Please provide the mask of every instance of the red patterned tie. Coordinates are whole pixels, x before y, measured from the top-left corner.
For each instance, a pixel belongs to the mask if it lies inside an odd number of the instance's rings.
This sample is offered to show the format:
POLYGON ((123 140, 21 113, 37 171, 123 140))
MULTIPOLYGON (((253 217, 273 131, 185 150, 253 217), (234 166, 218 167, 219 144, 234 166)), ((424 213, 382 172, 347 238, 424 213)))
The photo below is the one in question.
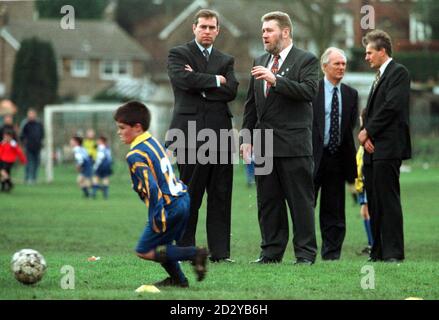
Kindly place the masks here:
MULTIPOLYGON (((274 56, 273 64, 271 68, 271 72, 275 75, 276 75, 279 69, 279 61, 280 55, 275 55, 277 56, 274 56)), ((267 80, 266 85, 266 96, 268 96, 270 87, 271 87, 271 82, 270 84, 267 80)))

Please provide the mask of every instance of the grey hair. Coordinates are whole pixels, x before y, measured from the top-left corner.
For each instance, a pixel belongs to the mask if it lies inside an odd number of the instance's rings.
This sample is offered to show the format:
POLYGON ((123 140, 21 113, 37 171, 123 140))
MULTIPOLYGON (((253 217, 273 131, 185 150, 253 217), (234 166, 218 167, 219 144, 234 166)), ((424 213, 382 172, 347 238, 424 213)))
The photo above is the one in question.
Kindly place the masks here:
POLYGON ((344 51, 338 48, 334 47, 328 47, 322 55, 320 60, 322 69, 323 67, 323 66, 329 63, 329 57, 332 52, 336 52, 340 54, 344 57, 346 62, 347 62, 347 57, 344 51))

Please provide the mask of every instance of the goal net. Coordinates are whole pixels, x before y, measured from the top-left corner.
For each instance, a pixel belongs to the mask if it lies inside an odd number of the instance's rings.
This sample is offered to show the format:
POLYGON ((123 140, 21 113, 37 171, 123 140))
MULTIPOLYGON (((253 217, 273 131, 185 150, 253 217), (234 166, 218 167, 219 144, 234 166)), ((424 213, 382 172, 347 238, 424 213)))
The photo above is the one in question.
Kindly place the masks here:
MULTIPOLYGON (((45 148, 43 158, 45 162, 45 167, 46 181, 51 183, 54 179, 54 166, 61 163, 73 161, 73 156, 71 148, 69 144, 70 138, 76 135, 84 137, 88 129, 93 129, 96 139, 100 136, 105 136, 112 150, 114 160, 123 159, 128 149, 128 147, 120 143, 117 133, 117 128, 113 118, 114 112, 122 103, 90 104, 74 104, 52 105, 46 106, 44 110, 45 142, 45 148)), ((153 104, 148 102, 147 105, 151 113, 152 118, 149 131, 163 143, 165 134, 170 122, 171 116, 171 108, 163 105, 153 104)))

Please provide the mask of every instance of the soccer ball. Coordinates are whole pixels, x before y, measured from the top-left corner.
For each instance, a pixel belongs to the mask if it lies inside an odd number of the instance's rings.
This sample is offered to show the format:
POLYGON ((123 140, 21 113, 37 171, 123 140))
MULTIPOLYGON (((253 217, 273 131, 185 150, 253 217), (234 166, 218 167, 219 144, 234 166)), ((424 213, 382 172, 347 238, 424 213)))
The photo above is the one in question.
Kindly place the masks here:
POLYGON ((24 284, 33 284, 41 280, 46 270, 47 266, 46 262, 44 258, 38 251, 31 249, 22 249, 14 254, 11 261, 11 267, 16 279, 24 284))

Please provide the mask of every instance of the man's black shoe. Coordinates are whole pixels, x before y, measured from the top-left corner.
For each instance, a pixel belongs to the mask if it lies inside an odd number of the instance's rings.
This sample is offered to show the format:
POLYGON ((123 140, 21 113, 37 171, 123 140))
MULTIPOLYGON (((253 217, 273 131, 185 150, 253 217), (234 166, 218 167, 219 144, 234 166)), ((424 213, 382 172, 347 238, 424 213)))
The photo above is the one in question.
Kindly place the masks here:
POLYGON ((374 257, 372 257, 370 256, 367 261, 370 262, 376 262, 380 260, 374 257))
POLYGON ((262 256, 263 257, 261 257, 254 261, 249 262, 251 263, 262 264, 271 264, 280 263, 281 261, 281 259, 273 259, 262 256))
POLYGON ((314 264, 314 261, 304 258, 297 258, 295 262, 294 261, 294 265, 310 265, 314 264))
POLYGON ((204 248, 197 248, 196 250, 196 254, 192 263, 194 267, 194 270, 197 275, 197 281, 201 281, 204 279, 207 272, 207 266, 208 250, 204 248))
POLYGON ((209 260, 213 263, 235 263, 235 260, 229 259, 231 258, 214 258, 210 257, 209 260))
POLYGON ((362 251, 355 253, 360 256, 363 255, 370 256, 371 250, 371 246, 366 246, 366 247, 361 250, 362 251))
POLYGON ((188 280, 187 279, 184 281, 183 282, 177 279, 171 278, 172 277, 167 277, 167 278, 161 281, 154 283, 154 286, 159 287, 177 287, 188 288, 189 286, 188 280))

